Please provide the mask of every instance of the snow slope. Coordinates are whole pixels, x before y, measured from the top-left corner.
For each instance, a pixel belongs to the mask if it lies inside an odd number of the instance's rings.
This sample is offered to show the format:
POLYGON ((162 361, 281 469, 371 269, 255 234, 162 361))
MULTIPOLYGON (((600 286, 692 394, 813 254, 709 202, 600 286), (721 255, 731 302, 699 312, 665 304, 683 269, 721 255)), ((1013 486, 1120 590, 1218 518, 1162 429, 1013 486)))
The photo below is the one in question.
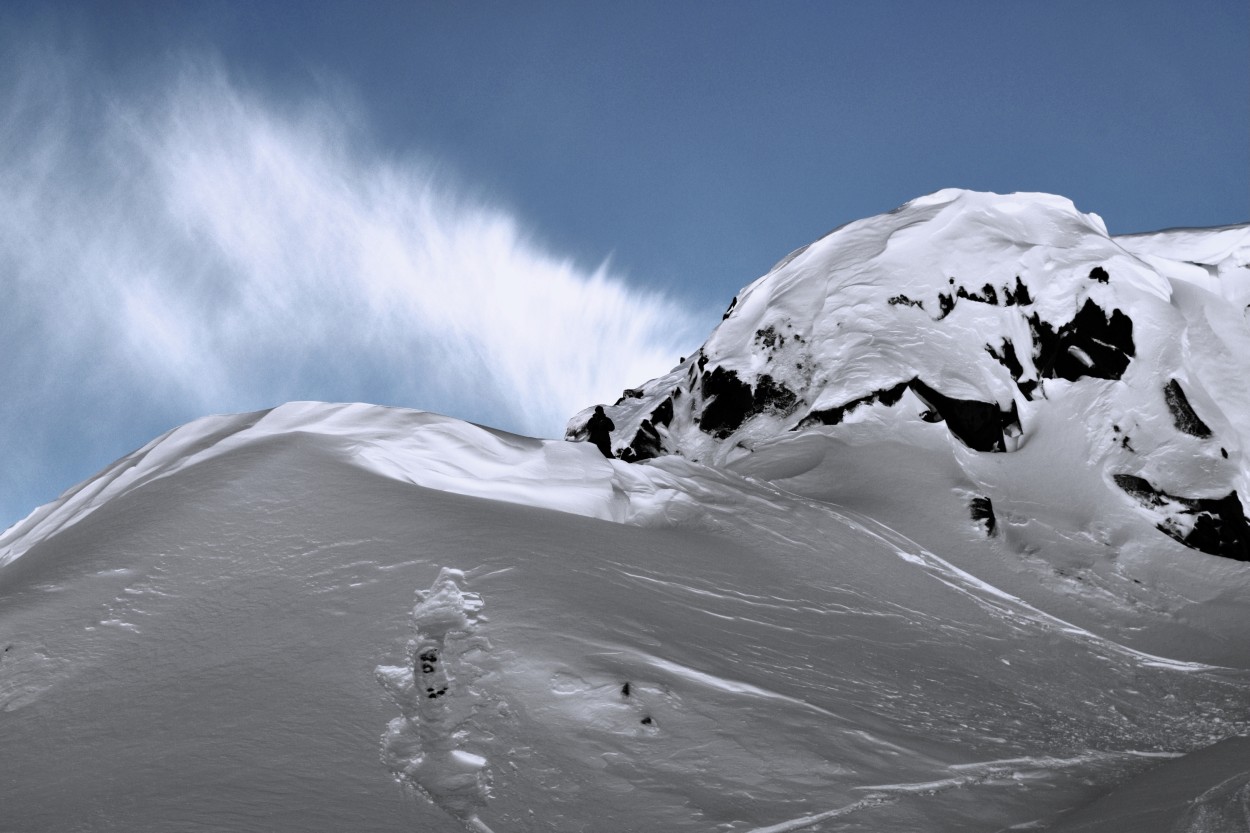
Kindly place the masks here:
MULTIPOLYGON (((865 515, 676 457, 637 466, 603 459, 592 446, 516 438, 428 413, 303 403, 260 414, 202 420, 173 432, 42 511, 6 539, 7 563, 0 571, 0 729, 3 830, 417 830, 569 831, 991 830, 1048 819, 1099 799, 1118 783, 1250 728, 1250 675, 1245 664, 1217 667, 1079 626, 993 586, 865 515)), ((959 534, 975 542, 982 532, 969 522, 959 534)))
MULTIPOLYGON (((592 445, 525 438, 424 412, 302 402, 252 414, 206 418, 174 430, 39 509, 0 538, 0 831, 734 831, 1176 831, 1247 830, 1250 780, 1243 754, 1250 729, 1250 562, 1244 561, 1247 427, 1246 227, 1116 237, 1059 197, 945 191, 840 229, 787 259, 746 289, 697 355, 609 406, 622 459, 606 460, 592 445)), ((589 410, 569 424, 576 439, 589 410)))

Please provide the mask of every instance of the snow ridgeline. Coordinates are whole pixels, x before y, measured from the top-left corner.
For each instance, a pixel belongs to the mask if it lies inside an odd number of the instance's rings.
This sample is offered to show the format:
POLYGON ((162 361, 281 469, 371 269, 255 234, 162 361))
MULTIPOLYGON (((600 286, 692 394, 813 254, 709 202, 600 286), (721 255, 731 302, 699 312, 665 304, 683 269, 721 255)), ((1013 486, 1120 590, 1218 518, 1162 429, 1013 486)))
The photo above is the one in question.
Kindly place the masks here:
POLYGON ((402 666, 377 666, 376 678, 399 708, 402 715, 392 720, 382 738, 382 759, 400 783, 419 791, 441 809, 477 833, 491 833, 490 828, 477 817, 489 798, 489 761, 467 749, 473 739, 465 736, 464 726, 491 697, 473 686, 485 673, 480 664, 490 646, 476 631, 478 614, 484 604, 479 595, 460 589, 465 577, 462 571, 444 568, 429 590, 418 592, 419 600, 410 613, 415 634, 407 643, 408 662, 402 666))
POLYGON ((0 569, 45 541, 79 524, 103 506, 201 465, 237 453, 262 449, 285 438, 304 437, 325 451, 379 476, 432 489, 619 522, 649 525, 652 514, 674 509, 659 491, 674 491, 649 472, 608 463, 596 449, 587 445, 525 437, 429 412, 357 403, 290 402, 265 411, 204 417, 171 430, 74 487, 0 534, 0 569))

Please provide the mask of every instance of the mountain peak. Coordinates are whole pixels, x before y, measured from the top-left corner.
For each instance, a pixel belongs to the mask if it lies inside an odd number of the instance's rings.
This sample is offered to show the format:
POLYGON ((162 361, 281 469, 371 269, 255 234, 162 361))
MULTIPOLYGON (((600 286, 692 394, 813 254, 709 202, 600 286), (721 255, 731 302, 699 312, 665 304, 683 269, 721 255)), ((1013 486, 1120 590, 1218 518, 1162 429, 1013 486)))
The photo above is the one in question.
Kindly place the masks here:
MULTIPOLYGON (((1097 215, 1083 214, 1066 198, 1045 194, 994 194, 946 188, 885 214, 849 223, 790 255, 738 294, 704 345, 668 374, 628 391, 608 411, 618 428, 616 450, 627 461, 673 454, 729 465, 798 433, 908 442, 970 460, 969 456, 1019 452, 1043 432, 1059 432, 1090 461, 1083 474, 1148 511, 1148 518, 1179 540, 1192 540, 1197 499, 1228 499, 1229 510, 1212 522, 1240 528, 1235 545, 1205 543, 1205 551, 1250 556, 1239 508, 1248 499, 1244 449, 1250 438, 1235 415, 1250 403, 1250 374, 1229 374, 1228 362, 1244 364, 1250 342, 1243 315, 1226 304, 1250 278, 1246 227, 1114 238, 1097 215), (1152 483, 1153 498, 1125 496, 1125 475, 1152 483), (1182 502, 1161 520, 1155 510, 1174 497, 1182 502), (1210 428, 1204 435, 1184 428, 1195 420, 1210 428), (1169 258, 1169 246, 1182 248, 1185 260, 1169 258), (1204 460, 1203 475, 1195 475, 1194 458, 1204 460)), ((579 438, 588 410, 570 421, 569 437, 579 438)))

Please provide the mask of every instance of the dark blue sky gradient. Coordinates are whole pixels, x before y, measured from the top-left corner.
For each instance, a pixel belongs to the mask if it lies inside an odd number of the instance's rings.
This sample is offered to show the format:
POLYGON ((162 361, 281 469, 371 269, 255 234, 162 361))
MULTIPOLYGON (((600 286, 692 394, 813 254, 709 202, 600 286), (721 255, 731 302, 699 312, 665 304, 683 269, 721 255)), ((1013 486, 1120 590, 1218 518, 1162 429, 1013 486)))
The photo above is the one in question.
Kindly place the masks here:
POLYGON ((744 3, 491 3, 86 3, 64 16, 111 73, 141 76, 173 52, 215 51, 241 80, 279 96, 304 94, 322 84, 341 85, 360 101, 372 135, 389 153, 420 155, 452 170, 464 184, 507 204, 550 246, 592 266, 610 254, 614 266, 642 284, 665 289, 699 304, 720 305, 784 254, 846 221, 888 210, 914 197, 949 186, 996 191, 1039 190, 1070 196, 1081 210, 1101 213, 1113 233, 1242 222, 1250 218, 1250 6, 1239 0, 1007 3, 1003 2, 744 3))

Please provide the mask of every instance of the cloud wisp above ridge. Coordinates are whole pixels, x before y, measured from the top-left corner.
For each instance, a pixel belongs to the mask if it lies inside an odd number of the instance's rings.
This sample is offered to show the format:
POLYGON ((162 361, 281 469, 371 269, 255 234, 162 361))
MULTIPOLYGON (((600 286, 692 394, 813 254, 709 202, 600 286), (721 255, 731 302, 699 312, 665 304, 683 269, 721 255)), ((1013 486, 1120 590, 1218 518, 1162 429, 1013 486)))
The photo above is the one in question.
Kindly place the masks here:
POLYGON ((0 95, 4 121, 0 129, 0 261, 4 286, 3 344, 17 359, 1 372, 12 395, 2 409, 7 453, 27 457, 5 492, 20 492, 16 477, 46 469, 34 455, 67 444, 48 435, 32 449, 31 436, 67 431, 109 454, 96 468, 146 438, 125 437, 122 447, 109 448, 111 422, 182 421, 204 413, 255 408, 300 398, 356 399, 425 408, 538 436, 558 436, 569 414, 669 369, 696 339, 696 318, 671 299, 634 289, 604 266, 590 271, 535 244, 509 211, 467 194, 424 159, 387 156, 368 137, 365 118, 342 92, 319 91, 293 103, 275 101, 236 83, 214 61, 182 61, 150 90, 104 89, 60 54, 26 52, 8 94, 0 95))

